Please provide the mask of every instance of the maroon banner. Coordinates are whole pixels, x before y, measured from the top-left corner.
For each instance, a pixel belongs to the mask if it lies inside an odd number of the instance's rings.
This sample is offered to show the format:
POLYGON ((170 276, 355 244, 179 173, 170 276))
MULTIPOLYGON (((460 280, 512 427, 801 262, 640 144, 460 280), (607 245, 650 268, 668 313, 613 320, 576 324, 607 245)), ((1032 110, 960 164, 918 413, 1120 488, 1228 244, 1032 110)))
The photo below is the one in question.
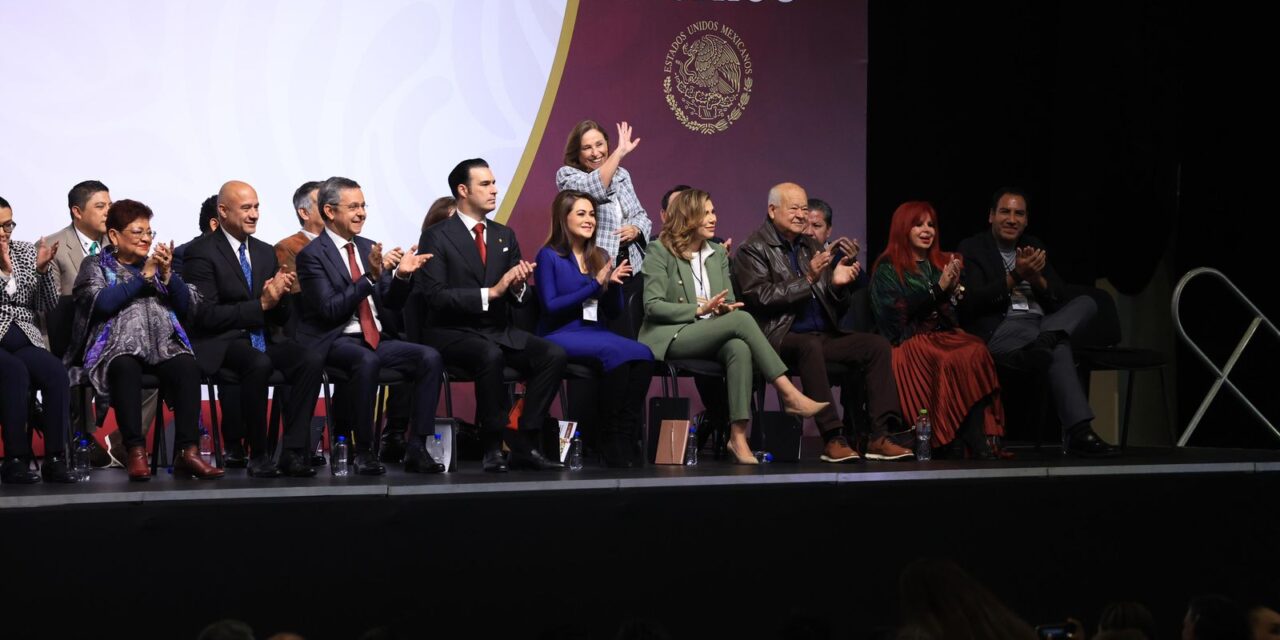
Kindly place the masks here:
POLYGON ((680 182, 710 191, 717 210, 720 236, 741 241, 765 218, 768 189, 777 182, 794 181, 833 206, 836 234, 865 237, 865 175, 867 56, 866 0, 582 0, 578 7, 568 54, 550 115, 527 178, 507 222, 517 231, 525 254, 532 256, 546 239, 557 168, 561 167, 567 135, 577 122, 588 118, 602 123, 616 147, 616 122, 629 121, 641 143, 622 163, 631 173, 638 196, 658 231, 661 194, 680 182))

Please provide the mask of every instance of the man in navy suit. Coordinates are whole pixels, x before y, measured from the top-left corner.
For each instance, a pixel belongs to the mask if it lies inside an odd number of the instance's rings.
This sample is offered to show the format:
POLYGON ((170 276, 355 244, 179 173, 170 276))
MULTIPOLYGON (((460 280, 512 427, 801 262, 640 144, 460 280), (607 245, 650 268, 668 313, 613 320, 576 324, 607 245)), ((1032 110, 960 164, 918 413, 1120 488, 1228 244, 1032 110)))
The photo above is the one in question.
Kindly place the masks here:
POLYGON ((380 368, 396 370, 408 378, 413 387, 412 434, 404 462, 406 472, 437 473, 445 469, 427 453, 425 442, 434 432, 434 413, 438 400, 443 368, 442 356, 433 348, 399 340, 393 330, 410 288, 410 277, 432 257, 429 253, 417 254, 415 246, 406 254, 398 247, 383 255, 381 244, 358 235, 369 212, 359 183, 335 176, 322 183, 318 191, 319 207, 326 229, 297 254, 297 267, 303 302, 296 338, 308 348, 325 356, 327 365, 350 372, 351 381, 339 389, 337 414, 350 420, 355 431, 355 471, 363 475, 381 475, 386 470, 372 453, 374 405, 380 368))
POLYGON ((183 277, 201 293, 201 306, 190 322, 190 335, 197 362, 206 376, 225 368, 240 377, 238 411, 244 424, 250 451, 249 475, 255 477, 277 477, 283 473, 296 477, 314 476, 308 453, 309 426, 322 378, 323 356, 271 331, 286 322, 289 311, 285 296, 294 282, 295 274, 279 270, 273 246, 252 237, 260 214, 257 192, 245 182, 232 181, 223 185, 217 196, 218 228, 186 244, 183 277), (266 447, 268 379, 275 368, 281 370, 292 389, 284 408, 285 431, 279 465, 275 462, 266 447))
POLYGON ((504 438, 511 450, 510 466, 538 469, 561 469, 563 465, 543 457, 534 444, 560 382, 567 360, 566 352, 556 344, 509 326, 508 305, 521 305, 531 302, 526 283, 535 265, 522 260, 515 234, 507 227, 486 217, 496 206, 497 187, 493 175, 484 159, 463 160, 449 175, 450 188, 457 201, 457 214, 425 230, 419 243, 422 251, 435 256, 414 280, 415 291, 426 301, 428 316, 423 331, 423 341, 439 350, 446 360, 470 372, 475 380, 478 420, 484 442, 484 471, 505 473, 507 465, 500 448, 504 438), (507 406, 503 377, 504 365, 521 371, 528 381, 518 432, 507 429, 507 406))

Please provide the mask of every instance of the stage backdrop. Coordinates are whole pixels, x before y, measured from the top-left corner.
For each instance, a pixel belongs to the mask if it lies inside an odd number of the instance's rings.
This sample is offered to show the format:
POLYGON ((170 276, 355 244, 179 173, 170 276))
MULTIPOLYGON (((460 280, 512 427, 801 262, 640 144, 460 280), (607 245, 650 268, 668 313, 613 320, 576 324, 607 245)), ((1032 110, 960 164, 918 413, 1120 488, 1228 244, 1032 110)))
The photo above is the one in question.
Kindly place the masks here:
POLYGON ((834 206, 838 233, 863 237, 865 225, 865 175, 867 56, 866 4, 862 0, 720 1, 690 0, 582 0, 562 37, 569 41, 562 77, 547 93, 553 99, 543 132, 535 131, 525 156, 533 155, 527 176, 517 176, 518 199, 504 202, 501 213, 517 231, 528 254, 545 239, 549 226, 549 206, 555 194, 554 174, 562 164, 567 134, 583 118, 601 122, 616 145, 615 123, 628 120, 642 143, 622 164, 631 172, 637 191, 657 230, 661 195, 673 185, 685 183, 710 191, 716 206, 721 236, 741 241, 765 218, 768 188, 780 181, 796 181, 834 206))
MULTIPOLYGON (((615 138, 614 123, 627 119, 643 142, 625 162, 657 232, 660 195, 673 184, 688 183, 713 193, 722 235, 740 241, 764 219, 768 187, 780 181, 797 181, 835 207, 837 233, 864 237, 867 56, 866 1, 862 0, 343 0, 332 1, 52 0, 0 3, 0 133, 0 194, 11 202, 19 225, 14 237, 32 241, 69 224, 66 193, 75 182, 95 178, 108 184, 114 199, 133 198, 152 205, 160 238, 181 243, 196 235, 199 204, 228 179, 246 180, 257 188, 263 206, 257 237, 272 243, 296 231, 291 194, 304 181, 342 175, 360 181, 371 209, 364 235, 408 248, 432 199, 448 193, 447 172, 461 159, 480 156, 489 160, 502 190, 496 217, 514 226, 527 256, 533 256, 546 236, 554 183, 568 132, 581 118, 600 120, 615 138)), ((473 397, 458 388, 458 415, 470 416, 473 397)))
POLYGON ((264 205, 259 237, 272 242, 296 230, 289 198, 305 180, 343 174, 362 183, 372 208, 365 234, 397 244, 412 243, 428 203, 448 191, 445 175, 460 158, 487 157, 503 187, 498 218, 511 222, 530 255, 546 236, 548 210, 567 132, 579 119, 594 118, 607 126, 628 119, 643 143, 625 163, 656 226, 660 194, 673 183, 690 183, 714 194, 724 236, 742 239, 762 218, 768 186, 793 179, 835 206, 839 232, 862 236, 865 218, 866 8, 863 0, 568 0, 458 0, 330 2, 195 2, 54 0, 46 3, 0 3, 0 77, 5 79, 0 115, 5 151, 0 156, 0 193, 14 205, 20 239, 32 240, 67 224, 66 193, 73 183, 90 178, 105 181, 115 198, 136 198, 154 206, 161 237, 182 242, 195 234, 199 203, 230 178, 254 184, 264 205))

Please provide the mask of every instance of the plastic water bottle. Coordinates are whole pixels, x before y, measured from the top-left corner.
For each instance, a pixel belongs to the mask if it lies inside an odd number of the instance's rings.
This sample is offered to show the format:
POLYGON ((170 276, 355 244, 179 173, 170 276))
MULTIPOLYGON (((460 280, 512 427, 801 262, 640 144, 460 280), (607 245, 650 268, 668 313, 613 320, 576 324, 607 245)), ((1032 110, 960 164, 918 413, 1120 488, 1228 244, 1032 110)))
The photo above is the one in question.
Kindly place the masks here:
POLYGON ((208 464, 214 464, 213 445, 211 436, 207 429, 201 427, 199 438, 199 454, 202 460, 208 464))
POLYGON ((349 459, 349 448, 344 435, 339 435, 337 440, 331 448, 330 468, 333 476, 338 477, 344 477, 349 476, 350 470, 348 465, 349 459))
POLYGON ((580 436, 580 432, 575 431, 570 442, 570 447, 567 458, 568 468, 572 471, 581 471, 583 468, 583 453, 582 449, 583 445, 580 436))
POLYGON ((927 409, 919 409, 919 414, 915 424, 916 436, 916 460, 925 461, 931 460, 932 455, 931 450, 931 446, 932 426, 929 418, 927 409))
POLYGON ((72 474, 77 482, 85 482, 90 480, 90 453, 87 439, 79 439, 72 453, 72 474))
POLYGON ((444 445, 440 434, 432 434, 432 436, 426 440, 427 453, 437 462, 442 464, 445 462, 444 457, 444 445))
POLYGON ((689 429, 685 451, 684 462, 685 466, 698 466, 697 438, 696 427, 692 426, 689 429))
POLYGON ((774 460, 772 454, 766 451, 755 451, 754 455, 759 463, 762 464, 770 463, 774 460))

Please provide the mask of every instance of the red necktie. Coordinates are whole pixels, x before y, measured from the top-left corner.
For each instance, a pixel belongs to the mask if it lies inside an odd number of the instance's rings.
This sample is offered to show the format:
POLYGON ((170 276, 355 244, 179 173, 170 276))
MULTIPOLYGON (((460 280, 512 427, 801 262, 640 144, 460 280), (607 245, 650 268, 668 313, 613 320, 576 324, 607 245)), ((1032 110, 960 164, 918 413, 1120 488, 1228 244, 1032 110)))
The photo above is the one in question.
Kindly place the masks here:
MULTIPOLYGON (((367 296, 361 299, 358 308, 358 319, 364 339, 372 348, 376 349, 379 343, 380 337, 375 324, 371 308, 367 296)), ((346 246, 349 262, 349 266, 353 282, 357 282, 362 277, 356 261, 354 242, 349 242, 346 246)))
POLYGON ((485 227, 483 223, 476 223, 474 229, 476 246, 481 260, 482 264, 486 264, 487 253, 484 235, 485 227))

